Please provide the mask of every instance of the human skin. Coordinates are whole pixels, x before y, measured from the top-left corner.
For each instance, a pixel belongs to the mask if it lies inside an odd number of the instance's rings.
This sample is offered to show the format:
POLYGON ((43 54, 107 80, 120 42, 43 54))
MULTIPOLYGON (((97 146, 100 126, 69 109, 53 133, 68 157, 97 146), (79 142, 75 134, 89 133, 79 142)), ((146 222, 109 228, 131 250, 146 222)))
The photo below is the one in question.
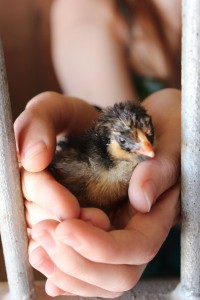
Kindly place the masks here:
MULTIPOLYGON (((51 92, 42 93, 30 101, 24 111, 15 122, 15 131, 20 161, 23 167, 22 172, 22 184, 26 207, 27 222, 31 232, 31 240, 29 248, 30 263, 47 277, 46 292, 52 296, 63 294, 75 294, 86 296, 116 297, 137 283, 147 263, 155 256, 179 214, 179 187, 178 180, 180 172, 180 91, 173 89, 166 89, 149 96, 143 103, 152 117, 155 129, 156 140, 155 149, 156 157, 138 165, 132 176, 129 187, 129 196, 130 204, 139 212, 133 216, 130 210, 120 215, 116 213, 118 221, 114 220, 115 224, 123 222, 123 227, 119 231, 114 228, 105 214, 100 210, 89 208, 84 209, 80 208, 76 199, 71 193, 55 181, 45 170, 52 158, 55 150, 56 138, 58 134, 69 132, 80 134, 97 116, 96 110, 85 101, 51 92), (93 246, 91 252, 91 242, 93 246)), ((126 38, 126 27, 113 8, 112 1, 97 0, 67 1, 55 1, 52 12, 52 46, 55 68, 64 91, 71 95, 85 99, 90 103, 102 106, 111 105, 118 101, 138 98, 130 80, 129 72, 124 54, 124 45, 126 38), (73 16, 73 7, 76 19, 65 18, 67 11, 73 16), (99 18, 92 17, 97 8, 99 18), (84 36, 84 40, 74 38, 84 36), (69 4, 70 10, 66 10, 69 4), (121 31, 115 29, 121 27, 121 31)))
POLYGON ((140 163, 136 168, 131 179, 129 189, 130 204, 140 212, 133 216, 130 211, 125 210, 125 214, 117 214, 118 219, 113 221, 116 225, 123 218, 124 227, 119 230, 113 229, 107 217, 102 211, 90 208, 84 209, 80 208, 76 199, 70 192, 55 181, 47 171, 43 170, 51 160, 55 147, 55 134, 65 130, 68 124, 71 132, 81 133, 83 129, 83 124, 78 125, 78 120, 90 111, 90 116, 96 117, 94 108, 82 101, 54 93, 44 93, 33 99, 26 109, 16 121, 15 128, 21 162, 24 167, 22 171, 22 184, 26 207, 28 227, 32 229, 31 234, 32 239, 29 249, 30 263, 47 277, 46 292, 51 296, 66 293, 88 296, 116 297, 137 283, 146 265, 156 254, 179 215, 179 185, 177 181, 179 173, 180 139, 177 143, 177 131, 180 131, 180 91, 171 89, 161 91, 151 95, 144 103, 153 118, 157 140, 155 148, 156 158, 140 163), (154 185, 153 194, 148 186, 149 182, 154 185), (81 261, 82 268, 78 268, 77 263, 81 261), (34 156, 30 154, 32 143, 34 156), (148 193, 148 202, 144 192, 148 193), (156 201, 151 210, 150 206, 156 201), (27 157, 26 148, 29 152, 27 157), (91 242, 93 246, 91 252, 91 242))

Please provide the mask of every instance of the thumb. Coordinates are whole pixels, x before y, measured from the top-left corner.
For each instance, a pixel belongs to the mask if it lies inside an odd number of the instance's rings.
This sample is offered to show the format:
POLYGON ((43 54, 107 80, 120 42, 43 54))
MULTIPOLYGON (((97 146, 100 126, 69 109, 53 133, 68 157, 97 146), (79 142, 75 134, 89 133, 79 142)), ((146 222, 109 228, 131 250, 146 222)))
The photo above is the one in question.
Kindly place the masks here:
POLYGON ((180 170, 178 159, 173 159, 162 154, 163 155, 157 155, 157 158, 143 162, 138 165, 134 171, 130 181, 129 188, 129 198, 131 203, 135 209, 141 212, 149 212, 152 206, 155 202, 158 197, 165 191, 175 184, 179 175, 180 170))
POLYGON ((181 133, 181 124, 180 119, 181 115, 180 113, 181 109, 180 92, 172 89, 166 89, 153 94, 144 101, 144 105, 152 116, 154 125, 156 139, 155 152, 155 158, 140 163, 135 169, 132 175, 129 186, 129 198, 131 203, 135 209, 141 212, 146 212, 150 210, 152 205, 161 194, 176 183, 180 175, 180 165, 181 133))

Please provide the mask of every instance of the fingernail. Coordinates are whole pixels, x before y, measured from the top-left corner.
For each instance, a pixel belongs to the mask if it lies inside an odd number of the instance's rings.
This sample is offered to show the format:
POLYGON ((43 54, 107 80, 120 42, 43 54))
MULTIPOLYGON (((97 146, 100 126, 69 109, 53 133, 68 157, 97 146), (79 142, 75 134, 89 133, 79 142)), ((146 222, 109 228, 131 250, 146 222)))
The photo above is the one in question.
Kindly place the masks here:
POLYGON ((152 204, 154 203, 156 192, 155 186, 153 182, 152 181, 148 181, 144 183, 143 187, 142 187, 145 198, 147 205, 147 211, 148 213, 151 209, 152 204))
POLYGON ((44 141, 41 140, 41 141, 36 142, 30 145, 23 151, 22 155, 23 159, 27 160, 30 159, 39 154, 43 151, 47 149, 47 147, 44 141))
POLYGON ((65 294, 64 290, 61 289, 52 283, 51 281, 47 280, 45 286, 45 290, 48 295, 52 297, 54 297, 58 296, 63 295, 65 294))

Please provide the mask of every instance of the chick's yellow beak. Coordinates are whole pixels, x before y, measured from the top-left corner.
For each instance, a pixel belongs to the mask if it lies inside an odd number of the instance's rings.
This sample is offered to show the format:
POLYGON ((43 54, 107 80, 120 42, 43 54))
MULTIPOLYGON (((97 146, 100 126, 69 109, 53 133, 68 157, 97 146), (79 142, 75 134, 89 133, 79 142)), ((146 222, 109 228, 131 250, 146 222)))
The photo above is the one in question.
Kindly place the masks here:
POLYGON ((139 141, 141 145, 141 146, 137 151, 138 154, 140 154, 153 158, 155 156, 155 152, 154 152, 152 144, 150 143, 146 136, 142 131, 138 129, 137 132, 137 136, 139 141))

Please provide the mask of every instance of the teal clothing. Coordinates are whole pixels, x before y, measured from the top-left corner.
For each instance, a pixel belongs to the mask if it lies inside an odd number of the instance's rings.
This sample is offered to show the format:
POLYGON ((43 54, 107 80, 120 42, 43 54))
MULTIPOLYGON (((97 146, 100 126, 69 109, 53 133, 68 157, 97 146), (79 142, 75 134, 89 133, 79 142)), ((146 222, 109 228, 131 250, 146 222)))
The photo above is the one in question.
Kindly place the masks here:
POLYGON ((153 93, 166 87, 165 83, 157 79, 149 78, 142 76, 137 75, 133 75, 132 77, 133 83, 137 93, 139 96, 139 100, 141 100, 141 101, 148 96, 153 93))
POLYGON ((180 277, 180 226, 176 224, 171 230, 166 240, 162 246, 158 253, 153 260, 149 263, 142 276, 142 278, 157 277, 157 278, 164 277, 180 277))

